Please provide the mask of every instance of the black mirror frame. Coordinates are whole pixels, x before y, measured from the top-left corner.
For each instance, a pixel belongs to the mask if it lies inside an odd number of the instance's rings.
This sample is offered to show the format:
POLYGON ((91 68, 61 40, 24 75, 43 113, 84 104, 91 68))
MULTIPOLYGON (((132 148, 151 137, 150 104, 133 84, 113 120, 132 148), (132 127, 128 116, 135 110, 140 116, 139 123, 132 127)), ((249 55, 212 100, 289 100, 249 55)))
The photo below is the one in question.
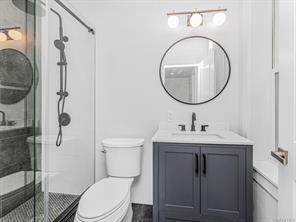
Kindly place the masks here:
POLYGON ((167 94, 175 100, 181 103, 189 105, 199 105, 207 103, 213 100, 219 96, 224 90, 228 84, 230 79, 231 73, 231 65, 229 57, 225 49, 216 41, 207 37, 201 36, 189 36, 191 37, 186 37, 179 40, 172 44, 165 52, 161 60, 159 70, 159 75, 161 84, 167 94), (176 98, 167 91, 169 90, 166 89, 162 80, 161 71, 162 73, 162 64, 164 60, 165 57, 170 50, 171 49, 176 45, 181 42, 188 39, 192 39, 194 38, 201 38, 212 41, 213 42, 219 46, 225 54, 226 55, 229 67, 229 74, 226 82, 224 86, 217 95, 206 101, 198 103, 190 103, 182 101, 176 98))

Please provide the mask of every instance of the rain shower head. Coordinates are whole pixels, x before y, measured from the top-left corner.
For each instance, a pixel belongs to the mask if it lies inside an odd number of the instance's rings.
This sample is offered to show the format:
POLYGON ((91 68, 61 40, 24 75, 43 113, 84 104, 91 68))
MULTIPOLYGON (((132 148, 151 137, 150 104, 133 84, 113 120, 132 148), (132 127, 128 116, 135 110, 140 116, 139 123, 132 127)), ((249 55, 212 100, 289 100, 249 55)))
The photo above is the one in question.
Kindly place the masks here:
POLYGON ((36 6, 34 0, 11 0, 14 6, 21 10, 22 11, 26 13, 35 16, 33 15, 41 16, 45 14, 45 11, 43 7, 45 4, 41 1, 36 1, 36 6))

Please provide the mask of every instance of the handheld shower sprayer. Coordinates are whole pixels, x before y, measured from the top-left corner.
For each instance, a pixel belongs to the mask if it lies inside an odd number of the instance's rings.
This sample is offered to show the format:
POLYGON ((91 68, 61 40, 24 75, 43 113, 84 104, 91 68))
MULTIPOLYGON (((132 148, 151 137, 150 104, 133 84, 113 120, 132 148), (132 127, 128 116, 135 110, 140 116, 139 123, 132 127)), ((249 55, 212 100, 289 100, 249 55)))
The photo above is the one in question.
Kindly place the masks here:
POLYGON ((58 39, 59 40, 55 40, 54 43, 55 47, 60 50, 64 51, 65 47, 65 46, 64 42, 58 39))

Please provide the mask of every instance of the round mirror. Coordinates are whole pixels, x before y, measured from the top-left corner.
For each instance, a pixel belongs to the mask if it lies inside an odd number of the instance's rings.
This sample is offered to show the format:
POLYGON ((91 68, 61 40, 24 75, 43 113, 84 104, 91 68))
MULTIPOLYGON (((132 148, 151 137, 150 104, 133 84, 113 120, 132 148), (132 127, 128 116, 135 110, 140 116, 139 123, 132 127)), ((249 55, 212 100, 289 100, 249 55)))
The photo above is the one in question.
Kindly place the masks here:
POLYGON ((216 42, 208 38, 199 36, 195 36, 182 39, 173 44, 165 53, 161 61, 160 68, 160 77, 162 85, 168 94, 176 100, 183 103, 193 105, 202 104, 210 101, 217 97, 224 89, 229 81, 231 69, 229 58, 225 50, 216 42))
POLYGON ((0 103, 5 104, 14 104, 20 101, 25 98, 30 91, 33 83, 33 68, 31 63, 29 59, 21 52, 17 50, 13 49, 2 49, 0 52, 0 103))

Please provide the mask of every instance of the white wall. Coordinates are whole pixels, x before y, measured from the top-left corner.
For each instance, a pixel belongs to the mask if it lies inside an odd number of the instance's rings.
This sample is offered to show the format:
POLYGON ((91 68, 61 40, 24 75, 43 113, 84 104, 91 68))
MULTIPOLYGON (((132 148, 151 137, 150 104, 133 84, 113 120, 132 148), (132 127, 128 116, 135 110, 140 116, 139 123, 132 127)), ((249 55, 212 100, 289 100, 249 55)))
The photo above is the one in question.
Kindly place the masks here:
POLYGON ((242 92, 241 109, 242 116, 241 121, 241 133, 255 142, 254 149, 254 161, 267 161, 271 160, 270 151, 274 148, 275 142, 274 135, 274 125, 275 121, 274 114, 274 78, 272 70, 272 1, 243 0, 242 3, 243 10, 242 21, 241 67, 242 78, 241 85, 242 92), (261 14, 263 10, 265 14, 261 14))
POLYGON ((255 182, 253 182, 253 186, 254 206, 254 219, 253 217, 254 222, 268 222, 275 221, 277 218, 278 205, 278 201, 271 195, 259 184, 255 182))
POLYGON ((110 137, 143 137, 146 141, 143 156, 143 164, 142 175, 135 181, 133 202, 152 204, 152 150, 151 137, 156 130, 158 122, 167 120, 167 111, 172 110, 177 123, 189 122, 191 113, 196 111, 199 122, 225 122, 229 124, 232 131, 239 132, 240 128, 239 88, 240 84, 239 49, 240 31, 239 27, 240 9, 239 1, 155 1, 86 1, 72 0, 74 6, 86 16, 96 26, 97 48, 97 142, 97 181, 104 175, 104 167, 103 156, 99 153, 101 138, 110 137), (200 106, 194 106, 184 105, 175 101, 165 93, 161 85, 158 72, 160 61, 165 51, 171 44, 180 39, 191 35, 200 35, 212 38, 220 43, 228 53, 231 61, 232 71, 229 84, 223 93, 218 98, 211 102, 200 106), (219 6, 228 8, 227 21, 222 27, 214 27, 210 24, 196 29, 186 28, 183 19, 179 29, 173 30, 168 28, 166 12, 176 11, 192 10, 197 7, 203 9, 220 7, 219 6))

